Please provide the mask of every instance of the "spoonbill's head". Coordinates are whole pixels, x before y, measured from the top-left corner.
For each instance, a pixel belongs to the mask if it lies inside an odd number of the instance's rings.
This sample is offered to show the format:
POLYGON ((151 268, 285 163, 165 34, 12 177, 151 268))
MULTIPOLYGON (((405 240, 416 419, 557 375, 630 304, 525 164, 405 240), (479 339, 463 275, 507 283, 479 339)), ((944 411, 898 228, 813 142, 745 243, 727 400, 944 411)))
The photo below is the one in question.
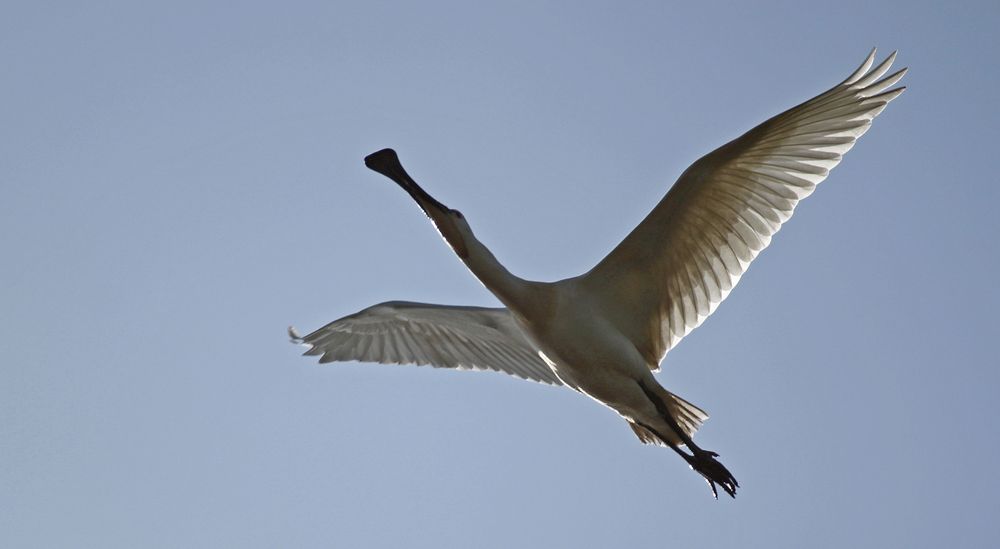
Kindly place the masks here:
POLYGON ((365 157, 365 166, 393 180, 408 193, 432 221, 441 235, 464 261, 468 256, 468 249, 464 235, 472 235, 471 230, 463 215, 457 210, 449 208, 434 198, 418 185, 402 166, 396 152, 390 148, 386 148, 371 154, 365 157))

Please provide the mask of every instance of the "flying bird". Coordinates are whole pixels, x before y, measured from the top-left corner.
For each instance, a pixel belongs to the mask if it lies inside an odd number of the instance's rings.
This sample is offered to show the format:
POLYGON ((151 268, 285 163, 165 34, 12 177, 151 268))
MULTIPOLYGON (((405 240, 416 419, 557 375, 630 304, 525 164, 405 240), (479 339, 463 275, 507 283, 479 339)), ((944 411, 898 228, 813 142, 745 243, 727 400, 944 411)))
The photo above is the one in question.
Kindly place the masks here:
POLYGON ((330 323, 303 337, 289 327, 293 341, 310 347, 304 354, 320 356, 320 363, 339 361, 424 365, 460 369, 492 370, 551 385, 565 385, 618 412, 643 443, 666 446, 678 454, 705 479, 717 499, 717 485, 734 498, 739 484, 714 452, 700 448, 692 439, 708 416, 702 409, 664 388, 653 375, 668 352, 717 308, 800 202, 822 182, 887 104, 902 93, 906 87, 893 87, 905 75, 905 68, 886 77, 896 53, 874 67, 874 48, 862 65, 844 81, 829 90, 770 119, 696 161, 680 177, 648 215, 617 247, 586 274, 554 282, 528 281, 510 273, 476 237, 463 215, 432 197, 404 170, 395 151, 386 148, 365 157, 366 166, 394 181, 411 196, 466 266, 505 306, 497 308, 439 305, 400 301, 383 302, 330 323))

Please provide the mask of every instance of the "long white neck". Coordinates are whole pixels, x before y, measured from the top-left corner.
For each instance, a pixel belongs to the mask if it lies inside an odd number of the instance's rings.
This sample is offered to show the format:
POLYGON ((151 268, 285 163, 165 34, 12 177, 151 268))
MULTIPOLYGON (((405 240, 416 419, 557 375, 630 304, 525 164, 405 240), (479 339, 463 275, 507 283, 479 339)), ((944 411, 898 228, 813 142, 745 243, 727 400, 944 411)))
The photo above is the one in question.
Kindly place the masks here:
POLYGON ((435 199, 420 187, 406 172, 400 163, 397 154, 391 149, 383 149, 365 157, 365 163, 369 168, 390 178, 408 193, 432 221, 441 235, 465 263, 475 276, 509 308, 516 312, 522 311, 531 304, 531 290, 534 284, 512 275, 474 235, 460 213, 447 207, 435 199))
POLYGON ((464 263, 475 276, 510 309, 520 312, 528 298, 532 283, 516 276, 509 272, 496 258, 488 248, 484 245, 469 231, 463 231, 462 237, 467 251, 467 256, 463 258, 464 263))

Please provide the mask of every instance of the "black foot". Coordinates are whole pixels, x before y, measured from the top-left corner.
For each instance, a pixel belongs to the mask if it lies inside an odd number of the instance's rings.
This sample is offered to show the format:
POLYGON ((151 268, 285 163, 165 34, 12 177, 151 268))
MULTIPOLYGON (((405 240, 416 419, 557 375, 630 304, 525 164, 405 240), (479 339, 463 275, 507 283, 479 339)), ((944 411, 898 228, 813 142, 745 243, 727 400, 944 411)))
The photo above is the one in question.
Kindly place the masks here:
POLYGON ((725 492, 735 499, 736 488, 740 485, 729 471, 722 463, 715 459, 718 455, 717 453, 700 449, 695 451, 693 456, 688 456, 687 460, 691 468, 703 476, 709 484, 715 498, 718 499, 716 484, 722 487, 725 492))

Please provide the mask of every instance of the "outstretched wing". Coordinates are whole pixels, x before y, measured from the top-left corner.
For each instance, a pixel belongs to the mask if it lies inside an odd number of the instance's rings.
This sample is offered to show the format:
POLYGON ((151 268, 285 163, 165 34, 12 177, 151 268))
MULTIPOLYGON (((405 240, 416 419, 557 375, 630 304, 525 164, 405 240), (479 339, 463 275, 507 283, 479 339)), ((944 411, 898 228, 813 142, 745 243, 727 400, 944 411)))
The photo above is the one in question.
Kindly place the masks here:
POLYGON ((449 306, 397 301, 378 304, 332 322, 302 338, 290 327, 289 332, 294 342, 312 346, 304 355, 319 355, 321 364, 336 361, 358 361, 388 364, 410 364, 459 369, 492 370, 543 383, 561 385, 560 380, 537 354, 537 350, 525 337, 506 308, 493 308, 449 306))
POLYGON ((717 308, 770 239, 791 216, 798 202, 813 192, 889 102, 903 92, 904 87, 889 89, 904 76, 905 68, 882 79, 895 57, 895 52, 873 69, 874 49, 860 68, 844 81, 828 91, 765 122, 692 164, 653 210, 608 256, 580 279, 653 366, 658 364, 666 353, 717 308))

